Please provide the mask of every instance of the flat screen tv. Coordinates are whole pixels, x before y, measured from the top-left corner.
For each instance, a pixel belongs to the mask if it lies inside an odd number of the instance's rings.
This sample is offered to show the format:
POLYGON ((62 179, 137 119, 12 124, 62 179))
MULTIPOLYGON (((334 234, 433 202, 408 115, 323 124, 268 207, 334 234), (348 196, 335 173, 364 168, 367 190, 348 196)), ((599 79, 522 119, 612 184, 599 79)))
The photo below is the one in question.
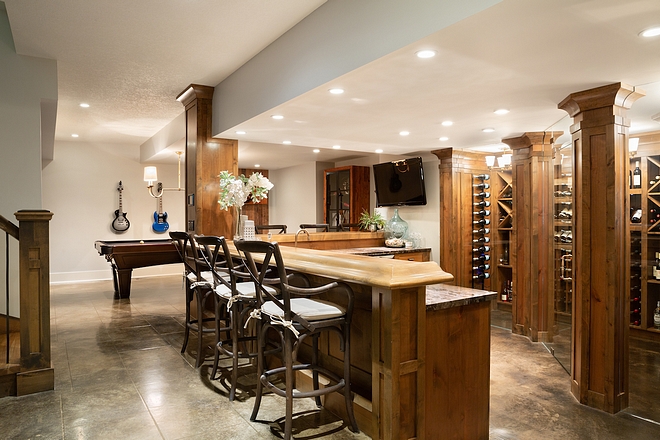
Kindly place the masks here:
POLYGON ((421 157, 415 157, 402 160, 377 164, 373 165, 375 190, 378 207, 393 206, 402 206, 423 205, 427 204, 422 163, 421 157))

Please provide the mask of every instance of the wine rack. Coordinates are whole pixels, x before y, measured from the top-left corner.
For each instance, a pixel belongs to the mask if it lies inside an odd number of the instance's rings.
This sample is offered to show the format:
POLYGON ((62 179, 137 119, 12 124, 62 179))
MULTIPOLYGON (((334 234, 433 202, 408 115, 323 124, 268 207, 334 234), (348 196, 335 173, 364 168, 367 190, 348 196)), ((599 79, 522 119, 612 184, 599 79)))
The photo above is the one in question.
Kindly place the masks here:
POLYGON ((472 264, 472 288, 486 289, 489 284, 491 261, 490 256, 491 244, 491 203, 490 198, 491 190, 489 174, 479 174, 473 175, 472 220, 472 247, 473 251, 472 264))
POLYGON ((660 297, 660 153, 660 143, 645 144, 638 152, 638 156, 630 158, 628 194, 630 206, 629 228, 630 232, 630 265, 629 270, 630 282, 629 311, 631 332, 640 332, 637 336, 646 335, 655 339, 660 339, 660 326, 656 326, 656 311, 660 297))
POLYGON ((554 231, 555 285, 554 308, 557 319, 563 316, 570 316, 572 312, 572 300, 573 296, 572 285, 573 280, 572 249, 573 232, 572 227, 572 197, 573 193, 572 184, 572 168, 568 159, 568 155, 564 154, 558 164, 554 165, 554 231))
POLYGON ((497 269, 498 293, 497 304, 511 304, 513 296, 513 267, 511 263, 510 254, 511 237, 513 229, 513 196, 512 175, 510 169, 501 169, 496 172, 493 191, 496 192, 497 201, 496 214, 497 218, 496 229, 497 236, 495 240, 494 247, 497 254, 497 269))

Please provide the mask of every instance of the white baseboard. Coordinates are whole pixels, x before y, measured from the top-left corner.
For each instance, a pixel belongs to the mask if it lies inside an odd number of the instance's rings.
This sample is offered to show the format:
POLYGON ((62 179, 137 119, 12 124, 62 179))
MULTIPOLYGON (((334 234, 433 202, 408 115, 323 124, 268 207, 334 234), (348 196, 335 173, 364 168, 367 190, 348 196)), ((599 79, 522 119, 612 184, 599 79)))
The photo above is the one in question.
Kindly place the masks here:
MULTIPOLYGON (((72 272, 50 272, 50 284, 62 284, 97 281, 108 280, 112 280, 112 270, 110 266, 105 270, 84 271, 72 272)), ((180 275, 184 272, 182 264, 169 264, 133 269, 132 278, 161 276, 172 275, 180 275)))

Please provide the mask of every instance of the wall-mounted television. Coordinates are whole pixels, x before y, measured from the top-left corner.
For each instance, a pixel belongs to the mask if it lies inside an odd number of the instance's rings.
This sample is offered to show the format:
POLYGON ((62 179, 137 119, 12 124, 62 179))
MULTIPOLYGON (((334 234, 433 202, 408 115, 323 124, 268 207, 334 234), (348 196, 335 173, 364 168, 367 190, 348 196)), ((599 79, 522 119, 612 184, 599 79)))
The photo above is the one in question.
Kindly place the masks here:
POLYGON ((421 157, 415 157, 402 160, 383 163, 373 165, 375 190, 378 207, 393 206, 402 206, 423 205, 427 204, 422 163, 421 157))

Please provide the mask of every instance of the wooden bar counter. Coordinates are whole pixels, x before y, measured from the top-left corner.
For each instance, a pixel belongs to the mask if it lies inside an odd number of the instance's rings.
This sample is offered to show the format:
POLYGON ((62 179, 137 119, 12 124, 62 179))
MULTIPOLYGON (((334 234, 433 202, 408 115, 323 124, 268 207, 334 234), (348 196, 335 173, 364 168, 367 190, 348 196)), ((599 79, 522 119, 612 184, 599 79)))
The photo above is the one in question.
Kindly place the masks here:
MULTIPOLYGON (((312 281, 320 283, 330 280, 341 280, 350 284, 355 293, 355 305, 351 331, 352 390, 356 393, 354 407, 360 430, 375 439, 488 439, 490 320, 489 303, 496 293, 438 284, 453 280, 452 275, 443 271, 435 262, 413 262, 402 260, 377 258, 340 252, 288 246, 280 246, 284 262, 290 270, 307 274, 312 281)), ((327 368, 341 370, 343 355, 339 350, 337 339, 333 336, 320 342, 321 360, 327 368)), ((325 401, 324 406, 341 413, 342 403, 339 396, 335 406, 333 397, 325 401)), ((306 356, 305 350, 301 350, 301 359, 306 356)))

